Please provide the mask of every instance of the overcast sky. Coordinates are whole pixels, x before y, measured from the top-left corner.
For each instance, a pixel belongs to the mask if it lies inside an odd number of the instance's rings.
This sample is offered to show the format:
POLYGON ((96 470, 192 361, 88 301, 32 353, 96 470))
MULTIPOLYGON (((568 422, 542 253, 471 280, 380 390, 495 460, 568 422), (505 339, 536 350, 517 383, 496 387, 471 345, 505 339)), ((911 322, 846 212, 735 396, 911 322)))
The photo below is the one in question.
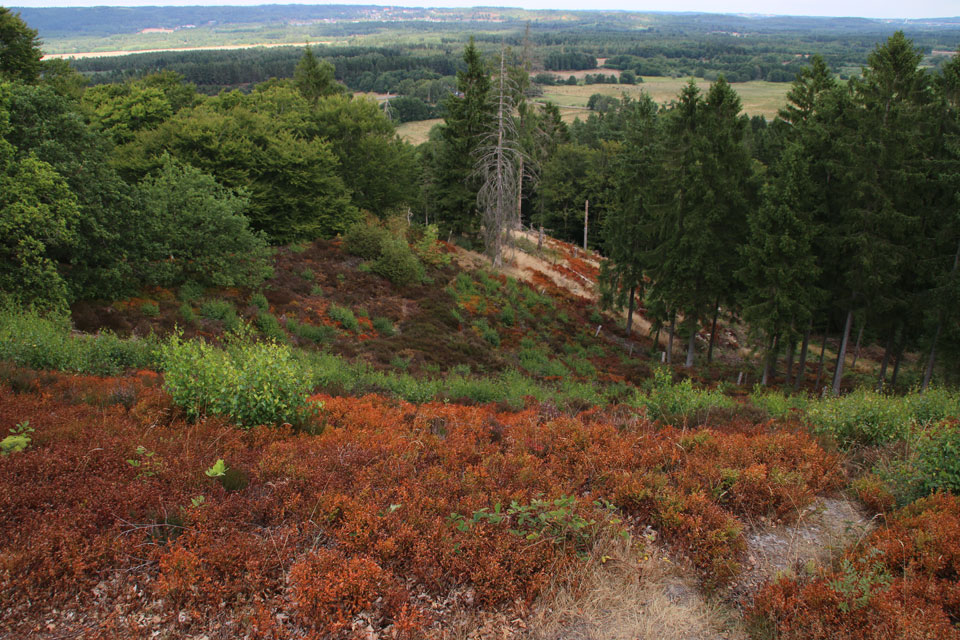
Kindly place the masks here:
MULTIPOLYGON (((696 11, 714 13, 748 13, 817 16, 849 16, 883 18, 923 18, 960 16, 960 0, 916 0, 909 2, 898 0, 675 0, 668 2, 657 0, 509 0, 502 2, 479 2, 475 0, 399 0, 392 2, 334 0, 333 4, 381 4, 393 6, 468 7, 473 6, 508 6, 532 9, 613 9, 643 11, 696 11)), ((306 3, 293 0, 272 3, 261 0, 12 0, 8 6, 34 7, 90 6, 223 5, 241 5, 306 3)))

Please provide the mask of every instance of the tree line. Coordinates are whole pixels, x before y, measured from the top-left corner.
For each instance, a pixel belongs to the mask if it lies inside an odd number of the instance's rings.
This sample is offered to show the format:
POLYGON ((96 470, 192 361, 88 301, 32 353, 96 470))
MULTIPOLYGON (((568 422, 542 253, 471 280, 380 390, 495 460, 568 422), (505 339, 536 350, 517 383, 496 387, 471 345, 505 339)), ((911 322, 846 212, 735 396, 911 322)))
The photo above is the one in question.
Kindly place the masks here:
MULTIPOLYGON (((567 128, 552 105, 531 105, 515 92, 514 141, 522 150, 512 213, 504 218, 546 226, 556 235, 579 243, 587 202, 594 245, 606 256, 602 281, 607 304, 643 308, 658 330, 668 334, 665 358, 672 362, 675 335, 687 341, 685 366, 693 366, 699 354, 711 361, 718 317, 743 319, 765 352, 764 383, 784 359, 786 384, 801 384, 794 365, 805 371, 813 335, 840 341, 832 390, 839 391, 845 359, 856 332, 884 348, 878 385, 897 376, 906 349, 924 352, 923 386, 928 385, 938 354, 946 354, 956 376, 960 298, 960 219, 957 215, 960 171, 960 56, 933 74, 919 66, 923 56, 900 31, 872 51, 860 77, 843 83, 817 55, 794 81, 787 104, 773 123, 741 114, 740 98, 722 76, 704 92, 692 79, 669 106, 659 107, 648 97, 621 100, 567 128)), ((477 233, 484 219, 477 196, 485 184, 475 166, 484 134, 492 128, 497 94, 479 54, 471 44, 466 51, 467 70, 458 75, 459 95, 449 98, 446 122, 421 150, 425 174, 424 212, 455 235, 477 233)))

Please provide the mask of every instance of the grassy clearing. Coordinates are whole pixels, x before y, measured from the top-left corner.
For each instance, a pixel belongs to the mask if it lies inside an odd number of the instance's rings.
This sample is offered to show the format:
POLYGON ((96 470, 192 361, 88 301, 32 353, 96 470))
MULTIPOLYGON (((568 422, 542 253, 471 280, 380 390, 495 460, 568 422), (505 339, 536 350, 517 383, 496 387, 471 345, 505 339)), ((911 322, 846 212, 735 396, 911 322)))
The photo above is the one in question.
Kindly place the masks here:
POLYGON ((429 133, 432 127, 443 122, 442 118, 419 121, 413 121, 400 124, 397 128, 398 135, 404 140, 414 145, 421 144, 429 139, 429 133))

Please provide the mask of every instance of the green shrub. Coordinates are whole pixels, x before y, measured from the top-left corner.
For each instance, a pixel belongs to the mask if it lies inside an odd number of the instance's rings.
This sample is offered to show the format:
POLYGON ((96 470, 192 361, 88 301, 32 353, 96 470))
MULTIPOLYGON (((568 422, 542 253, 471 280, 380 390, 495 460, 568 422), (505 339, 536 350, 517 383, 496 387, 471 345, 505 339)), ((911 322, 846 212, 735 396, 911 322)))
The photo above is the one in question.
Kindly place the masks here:
POLYGON ((183 340, 180 335, 173 335, 160 349, 166 389, 175 403, 193 417, 216 415, 228 417, 244 428, 265 424, 288 423, 299 426, 305 425, 319 407, 306 400, 310 389, 308 379, 292 356, 290 349, 271 341, 257 343, 237 335, 229 337, 225 348, 216 348, 200 340, 183 340))
POLYGON ((448 265, 451 260, 450 256, 442 252, 438 239, 439 230, 436 225, 431 224, 424 228, 423 234, 421 238, 414 246, 414 250, 418 257, 424 262, 433 266, 448 265))
POLYGON ((252 295, 250 300, 250 304, 255 307, 261 311, 269 311, 269 304, 267 299, 263 294, 258 292, 252 295))
POLYGON ((140 306, 140 310, 143 315, 150 317, 155 317, 159 315, 160 311, 158 304, 151 302, 145 302, 140 306))
POLYGON ((347 330, 353 332, 357 332, 359 328, 359 324, 353 312, 349 308, 343 307, 333 304, 331 304, 327 312, 328 316, 333 320, 339 323, 347 330))
POLYGON ((386 243, 392 236, 386 228, 364 223, 359 223, 351 226, 344 237, 344 250, 348 253, 369 260, 378 258, 381 254, 386 243))
POLYGON ((236 331, 240 325, 240 321, 233 304, 225 300, 216 299, 204 302, 200 308, 200 315, 208 319, 222 322, 225 330, 230 331, 236 331))
POLYGON ((17 365, 37 369, 49 369, 101 375, 115 375, 128 368, 147 368, 155 366, 157 342, 153 337, 121 339, 112 333, 104 332, 94 335, 72 335, 69 319, 59 316, 42 316, 33 311, 0 309, 0 360, 5 360, 17 365))
POLYGON ((397 237, 391 237, 383 243, 381 255, 372 265, 373 272, 387 279, 397 285, 403 285, 418 284, 422 281, 424 274, 423 266, 404 239, 397 237))
POLYGON ((395 356, 390 362, 391 366, 402 371, 408 370, 411 362, 410 358, 406 358, 399 356, 395 356))
POLYGON ((924 495, 942 490, 960 494, 960 425, 956 422, 942 422, 925 429, 921 435, 916 447, 916 464, 921 490, 924 495))
POLYGON ((497 331, 491 327, 485 318, 481 318, 475 321, 471 324, 483 339, 493 346, 498 347, 500 344, 500 337, 497 331))
POLYGON ((388 318, 382 317, 376 317, 372 319, 372 324, 375 330, 381 335, 385 337, 389 337, 395 334, 395 328, 392 322, 388 318))
POLYGON ((193 302, 202 298, 205 293, 205 287, 197 282, 190 281, 181 285, 178 295, 179 299, 184 302, 193 302))
POLYGON ((717 409, 728 409, 734 407, 734 402, 719 392, 694 388, 692 382, 689 378, 674 385, 670 368, 660 367, 654 371, 653 379, 649 381, 647 393, 637 392, 630 404, 645 409, 649 420, 676 421, 686 423, 703 421, 710 412, 717 409))
POLYGON ((337 333, 335 328, 325 325, 316 326, 307 324, 303 324, 292 318, 287 320, 286 325, 288 331, 297 336, 313 342, 319 344, 328 342, 334 339, 337 333))
POLYGON ((783 419, 793 415, 797 415, 806 409, 809 403, 808 397, 803 394, 788 395, 780 391, 769 390, 759 385, 755 385, 751 397, 751 402, 757 407, 764 410, 772 417, 778 419, 783 419))
POLYGON ((286 336, 278 319, 272 314, 266 311, 260 311, 256 318, 256 325, 259 331, 265 336, 279 342, 286 342, 286 336))
POLYGON ((535 346, 535 342, 529 338, 524 338, 521 342, 521 348, 518 353, 519 362, 522 368, 532 375, 540 377, 562 377, 568 375, 569 371, 559 360, 551 359, 546 349, 535 346))
POLYGON ((812 401, 807 408, 807 417, 812 428, 816 433, 833 436, 843 447, 856 444, 873 445, 903 440, 909 436, 914 426, 924 426, 943 419, 960 415, 960 393, 943 389, 930 389, 926 393, 912 392, 901 397, 881 395, 871 390, 860 389, 843 396, 812 401))
POLYGON ((516 321, 516 313, 514 307, 511 305, 505 305, 501 311, 500 316, 500 320, 504 325, 509 327, 514 325, 516 321))
POLYGON ((301 278, 305 280, 310 281, 314 280, 315 274, 312 269, 306 268, 299 274, 301 278))
POLYGON ((311 289, 310 291, 310 295, 315 296, 323 296, 324 294, 322 287, 318 285, 314 285, 311 289))
POLYGON ((185 303, 180 306, 179 315, 186 324, 193 325, 197 324, 197 319, 196 315, 193 310, 192 306, 189 303, 185 303))

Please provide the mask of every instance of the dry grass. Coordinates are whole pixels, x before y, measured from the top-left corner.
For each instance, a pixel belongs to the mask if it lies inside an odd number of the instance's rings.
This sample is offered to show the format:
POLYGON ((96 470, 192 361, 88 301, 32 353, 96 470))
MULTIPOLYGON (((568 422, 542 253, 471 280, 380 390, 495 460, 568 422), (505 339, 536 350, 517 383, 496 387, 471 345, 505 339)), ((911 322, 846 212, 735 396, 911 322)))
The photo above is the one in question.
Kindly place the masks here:
POLYGON ((397 128, 398 135, 404 140, 414 145, 421 144, 429 139, 429 133, 433 126, 442 123, 444 119, 439 118, 430 120, 416 121, 412 121, 400 124, 397 128))
MULTIPOLYGON (((590 96, 596 93, 618 97, 625 93, 635 98, 642 92, 647 92, 657 103, 666 104, 675 99, 688 78, 644 77, 642 84, 632 85, 611 85, 607 84, 547 87, 543 97, 563 107, 585 107, 590 96)), ((761 81, 732 84, 742 101, 744 112, 750 115, 762 115, 769 119, 773 118, 786 101, 786 95, 790 87, 790 83, 773 83, 761 81)), ((703 91, 707 91, 712 83, 698 79, 697 83, 703 91)), ((571 113, 569 117, 575 117, 576 113, 571 113)))
POLYGON ((532 640, 702 640, 745 637, 730 613, 703 599, 685 576, 660 553, 649 547, 638 549, 635 544, 617 537, 610 537, 600 541, 584 564, 557 576, 528 619, 526 630, 520 637, 532 640))

